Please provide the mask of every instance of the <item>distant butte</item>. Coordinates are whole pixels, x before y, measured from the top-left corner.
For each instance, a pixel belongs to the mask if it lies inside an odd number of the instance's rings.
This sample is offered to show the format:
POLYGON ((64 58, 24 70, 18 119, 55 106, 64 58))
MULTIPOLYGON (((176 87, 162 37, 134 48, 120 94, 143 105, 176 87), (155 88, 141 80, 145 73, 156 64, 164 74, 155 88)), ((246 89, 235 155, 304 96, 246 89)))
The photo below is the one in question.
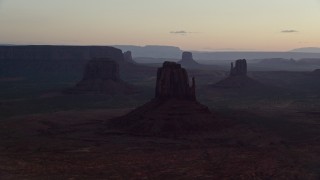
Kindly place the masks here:
POLYGON ((235 66, 232 62, 231 65, 230 72, 228 77, 211 86, 219 88, 240 88, 257 86, 261 85, 259 82, 247 76, 247 63, 245 59, 240 59, 235 62, 235 66))
POLYGON ((164 62, 162 67, 158 69, 156 86, 155 91, 155 96, 152 100, 124 116, 112 120, 109 125, 116 129, 123 130, 130 133, 143 135, 164 136, 175 136, 203 131, 213 130, 217 128, 219 124, 207 107, 199 103, 196 99, 195 89, 196 87, 194 78, 193 78, 191 87, 189 84, 189 80, 187 72, 181 65, 174 62, 164 62))
POLYGON ((233 62, 231 63, 230 76, 247 76, 247 63, 245 59, 239 59, 241 60, 237 60, 235 63, 235 67, 234 64, 233 62))
POLYGON ((193 54, 190 52, 183 52, 182 55, 182 57, 180 61, 177 62, 182 65, 184 67, 190 68, 194 68, 202 65, 200 65, 200 64, 193 59, 193 54))
POLYGON ((89 61, 86 66, 82 80, 74 87, 68 90, 67 89, 67 93, 76 94, 107 94, 111 95, 118 94, 126 94, 135 92, 133 86, 125 82, 120 79, 119 70, 119 65, 116 61, 105 58, 96 58, 89 61))
POLYGON ((127 51, 123 53, 124 59, 125 62, 130 63, 137 63, 133 60, 132 56, 132 52, 131 51, 127 51))

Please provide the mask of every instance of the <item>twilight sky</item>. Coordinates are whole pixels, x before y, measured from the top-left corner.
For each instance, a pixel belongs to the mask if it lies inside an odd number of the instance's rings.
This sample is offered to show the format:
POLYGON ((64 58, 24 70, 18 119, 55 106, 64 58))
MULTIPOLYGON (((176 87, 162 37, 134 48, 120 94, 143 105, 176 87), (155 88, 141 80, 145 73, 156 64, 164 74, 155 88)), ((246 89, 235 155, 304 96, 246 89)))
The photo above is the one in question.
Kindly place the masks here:
POLYGON ((185 50, 219 50, 223 49, 246 50, 282 51, 300 47, 320 47, 320 0, 0 0, 0 44, 10 43, 17 44, 60 44, 93 45, 118 45, 122 44, 139 45, 169 45, 178 46, 185 50))

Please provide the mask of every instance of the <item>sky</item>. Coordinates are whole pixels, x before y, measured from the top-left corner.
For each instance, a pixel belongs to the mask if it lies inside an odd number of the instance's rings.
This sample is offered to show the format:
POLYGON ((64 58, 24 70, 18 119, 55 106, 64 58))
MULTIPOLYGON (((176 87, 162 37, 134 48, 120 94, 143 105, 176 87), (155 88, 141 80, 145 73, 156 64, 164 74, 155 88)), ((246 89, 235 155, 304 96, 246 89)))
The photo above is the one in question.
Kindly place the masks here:
POLYGON ((320 0, 0 0, 0 44, 49 44, 82 45, 163 45, 177 46, 184 50, 198 50, 213 51, 220 50, 285 51, 301 47, 320 47, 320 0))

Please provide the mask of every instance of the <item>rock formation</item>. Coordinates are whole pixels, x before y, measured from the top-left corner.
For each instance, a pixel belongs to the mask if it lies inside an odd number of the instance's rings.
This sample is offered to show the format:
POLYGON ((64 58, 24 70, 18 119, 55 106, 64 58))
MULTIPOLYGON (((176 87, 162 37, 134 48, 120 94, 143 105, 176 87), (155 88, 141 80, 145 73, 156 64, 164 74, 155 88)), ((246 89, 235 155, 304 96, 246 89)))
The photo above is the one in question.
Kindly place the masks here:
POLYGON ((28 46, 0 46, 0 60, 42 60, 40 61, 49 60, 70 60, 74 59, 81 60, 90 60, 93 58, 110 58, 120 63, 124 61, 122 51, 119 49, 113 47, 103 46, 60 46, 38 45, 32 45, 28 46))
POLYGON ((237 60, 234 66, 234 63, 231 63, 231 66, 229 76, 225 79, 220 81, 212 86, 214 87, 227 88, 239 88, 256 86, 261 84, 253 79, 247 76, 247 63, 245 59, 239 59, 241 60, 237 60))
POLYGON ((127 51, 123 53, 125 63, 126 62, 131 63, 135 63, 135 62, 132 57, 132 52, 131 51, 127 51))
POLYGON ((193 68, 200 66, 200 64, 196 62, 193 58, 193 56, 191 52, 183 52, 182 55, 182 59, 179 61, 177 62, 180 64, 184 67, 193 68))
POLYGON ((242 60, 237 60, 235 63, 235 67, 233 62, 231 63, 230 76, 246 76, 247 74, 247 63, 245 59, 240 59, 242 60))
POLYGON ((103 46, 60 46, 38 45, 32 45, 30 46, 0 46, 0 65, 4 70, 4 74, 8 76, 19 76, 28 77, 28 79, 40 79, 54 81, 72 81, 81 78, 84 68, 89 61, 94 58, 109 58, 117 62, 121 66, 130 63, 125 63, 122 52, 121 50, 113 47, 103 46))
POLYGON ((194 61, 193 58, 193 56, 191 52, 183 52, 182 55, 182 61, 194 61))
POLYGON ((181 65, 173 62, 165 62, 162 67, 158 69, 157 75, 157 79, 155 93, 155 97, 161 99, 167 99, 174 98, 188 100, 194 100, 196 99, 195 92, 195 80, 193 77, 192 81, 192 85, 190 88, 189 84, 189 80, 188 75, 185 69, 181 68, 181 65))
POLYGON ((201 104, 196 100, 195 89, 195 80, 193 78, 191 87, 189 84, 189 80, 188 75, 185 69, 181 68, 180 64, 173 62, 165 62, 162 67, 158 69, 157 76, 157 80, 155 92, 155 97, 149 102, 122 117, 114 119, 109 122, 108 126, 118 130, 141 135, 168 136, 175 136, 209 130, 213 130, 219 126, 219 122, 215 120, 207 107, 201 104))
POLYGON ((72 93, 79 93, 108 94, 124 94, 133 92, 133 87, 130 85, 124 82, 120 79, 119 70, 119 64, 113 60, 101 58, 97 58, 99 59, 94 59, 89 61, 86 65, 84 74, 82 80, 73 88, 68 90, 67 92, 72 93))
POLYGON ((127 50, 133 51, 137 58, 138 57, 157 58, 164 58, 168 59, 177 58, 180 56, 181 52, 181 51, 179 47, 169 46, 150 45, 144 46, 125 45, 117 45, 113 47, 115 47, 120 49, 124 51, 129 51, 127 50))

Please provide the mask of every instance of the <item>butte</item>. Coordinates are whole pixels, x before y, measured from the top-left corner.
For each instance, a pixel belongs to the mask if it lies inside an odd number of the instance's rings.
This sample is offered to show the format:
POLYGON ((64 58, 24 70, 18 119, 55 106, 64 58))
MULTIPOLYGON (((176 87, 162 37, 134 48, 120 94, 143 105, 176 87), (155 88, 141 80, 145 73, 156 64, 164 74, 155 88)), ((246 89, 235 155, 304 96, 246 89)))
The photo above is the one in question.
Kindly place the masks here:
POLYGON ((192 83, 190 87, 187 71, 178 64, 174 62, 164 62, 162 67, 158 68, 155 92, 155 96, 152 100, 121 117, 111 120, 108 125, 114 129, 137 135, 166 136, 175 136, 196 133, 216 129, 219 127, 219 121, 216 120, 214 116, 207 107, 201 104, 197 101, 195 91, 196 87, 194 78, 192 78, 192 83))
POLYGON ((134 93, 135 91, 133 86, 127 83, 120 79, 119 68, 119 64, 115 61, 108 58, 96 58, 89 61, 86 66, 82 80, 75 85, 76 86, 65 91, 70 94, 103 94, 108 95, 123 94, 127 94, 134 93))
POLYGON ((219 88, 243 88, 250 87, 261 86, 262 84, 255 80, 247 76, 247 63, 245 59, 240 59, 235 62, 235 67, 233 61, 231 64, 230 72, 228 77, 222 80, 211 86, 219 88))
POLYGON ((190 52, 183 52, 182 55, 182 57, 180 61, 178 61, 179 65, 180 63, 182 67, 191 68, 196 68, 201 66, 201 64, 200 64, 193 59, 193 54, 190 52))

